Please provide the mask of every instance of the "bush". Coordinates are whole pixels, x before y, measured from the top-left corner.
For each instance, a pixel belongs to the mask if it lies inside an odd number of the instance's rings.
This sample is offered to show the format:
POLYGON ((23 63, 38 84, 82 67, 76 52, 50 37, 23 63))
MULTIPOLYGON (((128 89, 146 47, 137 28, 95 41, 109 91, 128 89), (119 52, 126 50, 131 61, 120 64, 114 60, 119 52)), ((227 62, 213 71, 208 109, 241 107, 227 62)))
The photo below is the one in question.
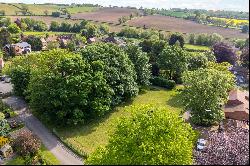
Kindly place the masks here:
POLYGON ((193 162, 192 153, 195 141, 195 134, 190 125, 183 122, 182 118, 179 118, 177 113, 166 109, 165 107, 140 106, 138 107, 128 107, 126 111, 132 112, 132 115, 126 118, 122 118, 118 123, 115 132, 111 136, 108 145, 104 148, 100 148, 90 155, 86 162, 88 164, 92 164, 97 165, 101 164, 106 165, 191 165, 193 162))
POLYGON ((8 135, 10 131, 10 127, 7 120, 5 119, 5 115, 4 114, 0 112, 0 136, 7 136, 8 135))
POLYGON ((52 16, 55 17, 60 17, 60 12, 52 12, 52 16))
POLYGON ((168 80, 164 78, 160 77, 152 77, 154 78, 150 79, 150 82, 155 86, 164 87, 162 88, 170 89, 170 90, 176 87, 176 85, 175 81, 171 80, 168 80))
POLYGON ((14 142, 13 146, 17 153, 20 155, 24 157, 27 156, 35 156, 38 152, 41 146, 41 141, 34 135, 29 131, 22 131, 14 141, 14 142))

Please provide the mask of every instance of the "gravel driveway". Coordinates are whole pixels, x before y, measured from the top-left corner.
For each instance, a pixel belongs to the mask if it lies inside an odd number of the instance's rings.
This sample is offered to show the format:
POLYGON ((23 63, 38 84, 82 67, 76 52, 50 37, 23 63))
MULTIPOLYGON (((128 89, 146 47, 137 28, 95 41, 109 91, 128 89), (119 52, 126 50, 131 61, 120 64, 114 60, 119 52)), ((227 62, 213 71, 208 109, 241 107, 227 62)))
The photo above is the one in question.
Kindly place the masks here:
POLYGON ((36 117, 31 114, 25 102, 21 99, 17 97, 12 96, 5 99, 3 99, 3 102, 12 107, 19 116, 19 117, 33 133, 37 135, 48 149, 48 150, 54 154, 56 158, 60 161, 62 165, 83 165, 83 163, 82 159, 75 155, 71 150, 66 147, 48 130, 36 117))

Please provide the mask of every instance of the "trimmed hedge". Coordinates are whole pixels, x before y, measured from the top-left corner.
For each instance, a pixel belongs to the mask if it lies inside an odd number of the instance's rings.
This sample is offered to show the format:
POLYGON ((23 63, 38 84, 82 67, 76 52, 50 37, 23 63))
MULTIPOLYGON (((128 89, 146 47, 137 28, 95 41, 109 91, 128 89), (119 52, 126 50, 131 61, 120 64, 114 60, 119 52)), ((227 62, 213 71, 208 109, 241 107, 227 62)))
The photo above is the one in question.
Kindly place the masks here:
POLYGON ((154 77, 150 79, 150 82, 155 86, 164 87, 162 88, 170 89, 170 90, 176 87, 176 85, 175 81, 166 79, 161 77, 154 77))

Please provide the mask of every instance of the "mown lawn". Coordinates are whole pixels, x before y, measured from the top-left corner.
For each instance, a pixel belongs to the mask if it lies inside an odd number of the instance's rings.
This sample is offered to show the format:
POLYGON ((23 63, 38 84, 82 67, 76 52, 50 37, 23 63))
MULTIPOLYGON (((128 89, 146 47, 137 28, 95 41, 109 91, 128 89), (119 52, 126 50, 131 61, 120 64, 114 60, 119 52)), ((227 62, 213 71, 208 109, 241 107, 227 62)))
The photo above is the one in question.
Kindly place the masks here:
MULTIPOLYGON (((40 149, 41 153, 41 154, 50 165, 59 165, 60 163, 56 157, 50 152, 48 150, 43 144, 40 149)), ((16 156, 16 157, 6 163, 6 165, 25 165, 25 163, 24 159, 20 156, 16 156)))
POLYGON ((207 51, 211 49, 207 46, 193 45, 189 44, 185 44, 184 47, 188 49, 197 50, 207 51))
POLYGON ((181 105, 179 101, 180 96, 177 90, 183 87, 178 86, 176 90, 170 91, 158 88, 149 90, 142 94, 138 96, 131 102, 118 107, 111 113, 103 118, 85 125, 72 128, 62 129, 57 129, 57 135, 67 144, 72 148, 82 155, 89 154, 95 150, 95 149, 101 145, 106 145, 108 141, 109 136, 115 128, 114 124, 119 117, 129 116, 129 112, 123 111, 126 106, 146 104, 151 104, 157 106, 166 106, 169 110, 181 113, 182 109, 181 105))

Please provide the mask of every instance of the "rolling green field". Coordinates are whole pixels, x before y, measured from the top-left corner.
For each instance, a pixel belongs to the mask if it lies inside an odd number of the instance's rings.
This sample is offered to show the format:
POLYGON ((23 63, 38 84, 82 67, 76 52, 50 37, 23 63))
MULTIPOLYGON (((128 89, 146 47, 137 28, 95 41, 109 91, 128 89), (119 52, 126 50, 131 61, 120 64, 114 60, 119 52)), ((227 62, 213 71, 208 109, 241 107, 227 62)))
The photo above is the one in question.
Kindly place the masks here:
MULTIPOLYGON (((155 106, 165 106, 168 110, 177 112, 181 113, 183 109, 181 106, 179 99, 179 92, 176 90, 165 90, 160 88, 157 88, 146 91, 145 93, 138 96, 131 102, 118 107, 113 111, 107 115, 103 118, 78 127, 58 129, 56 131, 58 136, 68 145, 79 153, 83 155, 92 153, 97 147, 105 145, 108 143, 109 136, 113 131, 115 127, 114 125, 118 118, 122 117, 129 116, 129 112, 125 111, 126 106, 137 105, 147 104, 151 104, 155 106)), ((177 89, 181 89, 181 86, 178 86, 177 89)))
MULTIPOLYGON (((49 15, 53 14, 51 13, 57 11, 61 8, 66 8, 72 14, 84 12, 89 12, 94 11, 100 9, 96 7, 86 7, 68 6, 51 5, 37 4, 28 4, 25 6, 27 6, 30 12, 36 15, 45 15, 45 11, 48 11, 48 15, 49 15)), ((14 4, 10 4, 4 3, 6 4, 0 3, 0 10, 4 10, 6 15, 16 15, 16 11, 20 11, 20 9, 22 6, 22 4, 12 3, 14 4)))

